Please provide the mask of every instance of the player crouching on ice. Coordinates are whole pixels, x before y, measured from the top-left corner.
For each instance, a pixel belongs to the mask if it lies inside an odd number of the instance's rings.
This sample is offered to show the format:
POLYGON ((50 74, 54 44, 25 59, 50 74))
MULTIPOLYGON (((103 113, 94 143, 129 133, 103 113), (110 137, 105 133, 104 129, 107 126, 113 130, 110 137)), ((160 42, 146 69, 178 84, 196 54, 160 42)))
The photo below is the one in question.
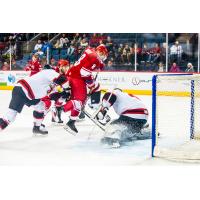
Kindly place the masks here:
POLYGON ((24 105, 30 106, 34 106, 33 116, 34 118, 34 122, 33 133, 36 133, 47 134, 48 132, 42 124, 43 118, 44 120, 44 115, 46 108, 45 102, 41 100, 43 98, 51 91, 56 87, 60 85, 65 84, 67 80, 65 75, 61 75, 51 68, 51 66, 47 65, 46 65, 43 70, 32 76, 19 80, 17 84, 14 88, 12 92, 12 97, 9 106, 8 112, 1 118, 0 119, 0 131, 6 128, 10 123, 14 121, 17 115, 17 113, 21 113, 22 109, 23 109, 24 105))
POLYGON ((107 113, 110 107, 113 106, 114 110, 119 116, 119 118, 113 121, 108 125, 106 127, 105 131, 105 135, 101 141, 103 144, 107 144, 113 147, 118 148, 127 141, 131 141, 137 139, 150 139, 151 135, 149 130, 145 129, 147 123, 148 117, 148 111, 142 102, 138 97, 130 95, 121 91, 118 87, 111 92, 106 92, 102 99, 102 106, 96 116, 96 119, 100 122, 106 118, 108 118, 107 113))

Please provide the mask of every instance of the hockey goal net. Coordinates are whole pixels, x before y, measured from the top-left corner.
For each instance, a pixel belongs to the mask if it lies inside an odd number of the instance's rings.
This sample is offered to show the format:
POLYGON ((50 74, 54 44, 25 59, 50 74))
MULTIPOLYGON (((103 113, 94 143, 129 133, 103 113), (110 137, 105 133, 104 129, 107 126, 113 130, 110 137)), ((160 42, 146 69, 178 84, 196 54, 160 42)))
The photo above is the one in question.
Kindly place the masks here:
POLYGON ((153 90, 152 99, 152 156, 164 158, 172 160, 192 162, 200 162, 200 94, 200 75, 182 74, 165 74, 161 75, 155 75, 152 80, 152 92, 153 90))

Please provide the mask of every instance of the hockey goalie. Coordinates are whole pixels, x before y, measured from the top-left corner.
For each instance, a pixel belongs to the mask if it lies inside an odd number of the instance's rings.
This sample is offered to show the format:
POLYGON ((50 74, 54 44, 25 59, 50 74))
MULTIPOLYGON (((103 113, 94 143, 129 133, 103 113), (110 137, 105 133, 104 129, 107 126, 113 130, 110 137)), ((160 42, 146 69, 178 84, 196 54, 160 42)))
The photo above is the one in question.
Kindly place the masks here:
POLYGON ((104 145, 105 144, 109 145, 114 148, 117 148, 129 141, 145 139, 151 139, 151 133, 148 127, 148 122, 147 124, 148 116, 148 111, 142 101, 137 97, 123 92, 118 87, 111 92, 106 92, 102 99, 102 103, 101 107, 99 111, 96 115, 96 120, 101 123, 101 121, 108 122, 109 120, 108 111, 112 105, 114 110, 119 116, 119 118, 114 120, 109 124, 105 125, 105 134, 101 141, 104 145))

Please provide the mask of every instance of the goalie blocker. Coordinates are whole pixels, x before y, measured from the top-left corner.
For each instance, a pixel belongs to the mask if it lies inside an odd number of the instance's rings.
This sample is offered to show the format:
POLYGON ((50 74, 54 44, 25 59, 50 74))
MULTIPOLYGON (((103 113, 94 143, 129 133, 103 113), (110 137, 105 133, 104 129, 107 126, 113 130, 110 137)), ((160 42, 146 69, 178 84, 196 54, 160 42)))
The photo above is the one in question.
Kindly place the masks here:
POLYGON ((111 92, 106 92, 102 99, 102 105, 99 112, 96 114, 96 119, 101 122, 107 115, 109 109, 112 106, 115 112, 119 115, 118 119, 112 121, 105 129, 105 135, 103 139, 102 137, 102 142, 113 146, 114 147, 118 147, 125 142, 135 139, 147 139, 151 138, 150 130, 144 129, 148 119, 148 111, 142 101, 138 97, 130 95, 121 91, 118 87, 111 92))

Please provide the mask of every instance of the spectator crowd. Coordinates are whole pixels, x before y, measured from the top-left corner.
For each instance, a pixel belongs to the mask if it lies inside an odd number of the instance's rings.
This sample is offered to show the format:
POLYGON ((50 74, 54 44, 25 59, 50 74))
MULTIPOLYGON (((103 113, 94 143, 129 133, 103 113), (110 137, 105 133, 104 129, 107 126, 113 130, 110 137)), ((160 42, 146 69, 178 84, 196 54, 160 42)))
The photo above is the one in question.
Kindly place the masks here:
MULTIPOLYGON (((47 35, 43 34, 37 41, 30 52, 25 55, 20 55, 19 50, 21 47, 17 41, 28 41, 33 36, 30 34, 24 34, 10 34, 0 35, 0 70, 7 70, 14 69, 16 70, 23 69, 31 59, 33 55, 37 55, 42 66, 48 62, 51 64, 56 65, 59 59, 67 59, 72 65, 77 60, 85 49, 89 46, 96 47, 100 44, 104 44, 107 48, 109 52, 108 60, 107 58, 106 63, 107 67, 104 70, 123 69, 133 71, 136 63, 138 71, 156 71, 161 72, 165 71, 166 47, 166 43, 160 42, 139 42, 136 44, 134 40, 119 40, 115 38, 112 38, 112 34, 95 33, 91 34, 87 33, 69 33, 57 34, 60 36, 49 42, 47 35), (10 55, 12 55, 11 67, 9 63, 8 65, 10 55), (15 61, 21 59, 21 62, 15 61)), ((183 51, 182 47, 177 40, 169 49, 169 64, 171 64, 170 72, 181 71, 180 66, 176 69, 175 64, 180 65, 181 63, 183 51)), ((187 70, 189 70, 187 66, 187 70)))

